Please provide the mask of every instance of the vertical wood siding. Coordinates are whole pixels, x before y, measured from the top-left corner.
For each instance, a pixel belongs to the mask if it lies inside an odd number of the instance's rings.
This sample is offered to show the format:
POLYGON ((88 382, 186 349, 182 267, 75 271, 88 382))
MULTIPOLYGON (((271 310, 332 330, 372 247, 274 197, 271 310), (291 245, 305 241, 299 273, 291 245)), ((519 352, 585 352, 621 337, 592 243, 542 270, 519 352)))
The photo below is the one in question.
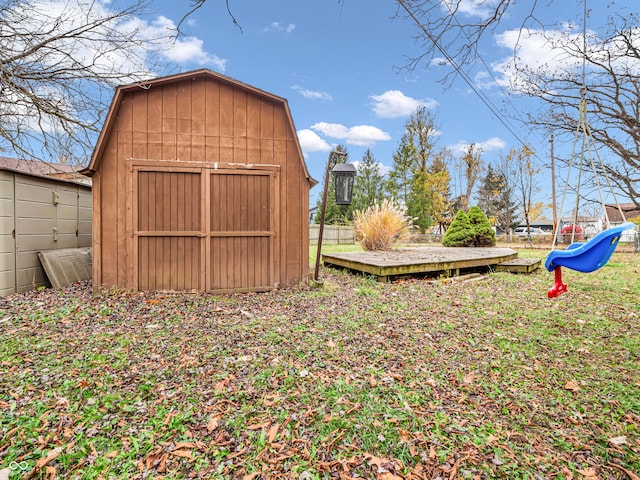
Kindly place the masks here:
POLYGON ((94 179, 99 181, 100 198, 94 202, 94 211, 99 212, 100 224, 94 247, 94 285, 118 285, 125 288, 192 290, 249 290, 291 285, 303 279, 308 271, 308 193, 310 187, 286 104, 243 85, 210 74, 124 91, 114 111, 94 179), (178 219, 197 207, 198 216, 178 219), (194 168, 198 173, 183 173, 194 168))
POLYGON ((138 216, 137 234, 138 238, 138 288, 144 290, 201 290, 199 279, 199 270, 201 262, 199 245, 201 192, 200 191, 200 175, 191 173, 149 172, 138 172, 138 216))
POLYGON ((210 287, 213 291, 246 289, 255 290, 273 287, 271 268, 272 253, 271 248, 273 235, 271 217, 271 180, 269 175, 211 174, 211 212, 210 216, 211 234, 211 264, 210 287))

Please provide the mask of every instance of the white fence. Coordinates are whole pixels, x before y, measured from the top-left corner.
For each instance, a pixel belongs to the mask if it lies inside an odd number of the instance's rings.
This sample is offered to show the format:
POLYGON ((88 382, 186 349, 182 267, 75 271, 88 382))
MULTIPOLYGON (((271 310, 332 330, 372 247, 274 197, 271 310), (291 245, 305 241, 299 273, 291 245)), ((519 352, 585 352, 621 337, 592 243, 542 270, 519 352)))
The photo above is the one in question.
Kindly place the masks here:
MULTIPOLYGON (((354 244, 356 243, 354 226, 325 225, 323 239, 323 244, 354 244)), ((538 246, 541 248, 550 247, 554 236, 551 234, 545 235, 533 236, 530 243, 526 237, 500 235, 496 237, 497 242, 507 244, 511 244, 515 247, 529 245, 538 246)), ((440 244, 442 240, 443 235, 424 234, 413 234, 406 243, 419 244, 440 244)), ((632 247, 636 253, 640 253, 640 236, 636 230, 629 230, 624 233, 620 240, 622 245, 632 247)), ((317 245, 319 230, 319 225, 312 224, 310 227, 310 245, 317 245)), ((562 245, 563 240, 562 235, 558 238, 558 242, 562 245)), ((570 238, 566 238, 566 243, 570 243, 570 238)))

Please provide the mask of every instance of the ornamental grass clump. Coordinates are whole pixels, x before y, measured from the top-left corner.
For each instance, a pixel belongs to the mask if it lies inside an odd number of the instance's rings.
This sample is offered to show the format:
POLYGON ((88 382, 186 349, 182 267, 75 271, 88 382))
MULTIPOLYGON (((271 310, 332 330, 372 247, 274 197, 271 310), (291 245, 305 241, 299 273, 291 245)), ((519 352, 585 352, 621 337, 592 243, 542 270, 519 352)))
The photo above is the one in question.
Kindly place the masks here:
POLYGON ((375 204, 363 211, 357 211, 354 215, 354 222, 356 237, 364 250, 371 251, 389 250, 394 244, 408 237, 410 233, 412 225, 411 219, 406 214, 406 208, 395 205, 392 201, 384 199, 380 204, 375 204))

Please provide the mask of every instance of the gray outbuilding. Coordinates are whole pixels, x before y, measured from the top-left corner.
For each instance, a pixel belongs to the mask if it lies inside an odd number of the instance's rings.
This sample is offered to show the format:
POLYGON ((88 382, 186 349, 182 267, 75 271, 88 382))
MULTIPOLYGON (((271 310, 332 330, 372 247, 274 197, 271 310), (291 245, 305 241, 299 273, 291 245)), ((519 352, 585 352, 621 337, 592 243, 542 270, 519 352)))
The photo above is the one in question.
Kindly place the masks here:
POLYGON ((92 205, 91 186, 75 177, 71 169, 57 168, 40 163, 0 158, 0 296, 29 290, 49 284, 37 254, 42 251, 91 246, 92 220, 92 205))

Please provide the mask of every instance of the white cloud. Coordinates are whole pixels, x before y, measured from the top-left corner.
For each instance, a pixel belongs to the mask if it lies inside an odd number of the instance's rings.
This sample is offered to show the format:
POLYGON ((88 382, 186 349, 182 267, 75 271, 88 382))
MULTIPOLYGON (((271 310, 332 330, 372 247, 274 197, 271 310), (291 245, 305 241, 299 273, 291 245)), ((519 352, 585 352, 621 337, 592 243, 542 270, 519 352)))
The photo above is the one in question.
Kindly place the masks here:
POLYGON ((333 100, 333 98, 330 94, 326 92, 309 90, 295 84, 292 88, 300 93, 304 98, 308 99, 317 100, 315 99, 324 100, 333 100))
MULTIPOLYGON (((505 149, 506 145, 506 142, 498 137, 492 137, 488 139, 481 142, 474 142, 475 151, 480 150, 483 152, 486 152, 505 149)), ((460 156, 466 154, 471 143, 463 141, 460 141, 455 144, 451 145, 447 147, 455 156, 460 156)))
POLYGON ((499 0, 442 0, 442 8, 446 11, 459 13, 464 15, 485 18, 494 12, 499 0))
POLYGON ((432 99, 423 99, 421 100, 406 96, 400 90, 389 90, 379 95, 372 95, 369 97, 372 101, 372 108, 375 114, 382 118, 395 118, 412 115, 418 107, 435 108, 439 103, 432 99))
POLYGON ((295 24, 283 24, 279 22, 275 21, 271 22, 269 26, 264 28, 263 31, 264 33, 277 32, 283 32, 288 34, 295 30, 296 26, 295 24))
MULTIPOLYGON (((510 55, 501 61, 492 65, 493 69, 500 74, 499 84, 517 90, 535 87, 527 82, 527 71, 546 76, 567 77, 579 74, 582 66, 583 33, 572 24, 564 24, 560 29, 543 31, 534 29, 521 30, 508 30, 496 36, 497 45, 509 50, 510 55)), ((604 44, 594 32, 587 32, 587 47, 590 57, 597 61, 610 62, 615 66, 640 71, 639 62, 626 54, 627 45, 615 38, 604 44)), ((631 33, 636 48, 640 48, 640 28, 636 28, 631 33)))
MULTIPOLYGON (((226 69, 226 60, 207 52, 204 48, 204 43, 201 39, 191 36, 185 36, 167 41, 160 50, 160 54, 170 61, 182 64, 195 63, 222 72, 226 69)), ((160 15, 152 24, 147 27, 150 34, 156 28, 160 31, 171 32, 177 30, 175 23, 170 19, 160 15)))
POLYGON ((339 124, 323 122, 319 122, 311 126, 313 130, 321 133, 325 136, 337 139, 351 145, 362 146, 369 147, 380 141, 386 141, 392 139, 389 134, 376 127, 368 125, 360 125, 352 127, 347 127, 343 125, 339 124))
MULTIPOLYGON (((392 167, 383 164, 379 162, 378 163, 378 168, 379 172, 382 176, 386 176, 387 175, 392 171, 392 167)), ((351 162, 356 168, 360 173, 360 165, 363 163, 360 161, 355 161, 351 162)))
POLYGON ((495 150, 500 150, 506 147, 506 142, 498 137, 492 137, 479 143, 479 147, 485 152, 495 150))
POLYGON ((475 75, 474 79, 474 83, 478 88, 483 89, 488 89, 492 88, 496 86, 496 81, 500 82, 498 79, 494 80, 494 78, 488 72, 484 71, 480 71, 475 75))
POLYGON ((527 30, 510 30, 496 36, 496 42, 498 46, 508 49, 516 54, 508 57, 503 61, 495 65, 497 70, 509 76, 515 74, 515 61, 521 66, 536 69, 542 68, 555 69, 575 68, 581 64, 581 59, 570 55, 565 48, 572 42, 580 41, 581 34, 557 30, 544 32, 540 30, 529 29, 527 30))
POLYGON ((177 39, 173 45, 165 51, 162 52, 165 57, 177 63, 196 63, 200 65, 205 66, 217 71, 224 72, 226 68, 226 60, 221 58, 216 55, 211 55, 203 49, 203 41, 195 37, 185 37, 182 39, 177 39))
POLYGON ((305 156, 310 153, 314 152, 323 151, 330 151, 333 147, 323 139, 316 133, 312 130, 308 129, 304 129, 297 132, 298 137, 301 148, 305 156))
POLYGON ((348 137, 349 128, 341 124, 322 122, 314 124, 310 127, 318 132, 319 131, 325 135, 333 138, 344 139, 348 137))
POLYGON ((441 67, 453 65, 450 61, 444 57, 433 57, 430 63, 430 65, 436 66, 437 67, 441 67))

